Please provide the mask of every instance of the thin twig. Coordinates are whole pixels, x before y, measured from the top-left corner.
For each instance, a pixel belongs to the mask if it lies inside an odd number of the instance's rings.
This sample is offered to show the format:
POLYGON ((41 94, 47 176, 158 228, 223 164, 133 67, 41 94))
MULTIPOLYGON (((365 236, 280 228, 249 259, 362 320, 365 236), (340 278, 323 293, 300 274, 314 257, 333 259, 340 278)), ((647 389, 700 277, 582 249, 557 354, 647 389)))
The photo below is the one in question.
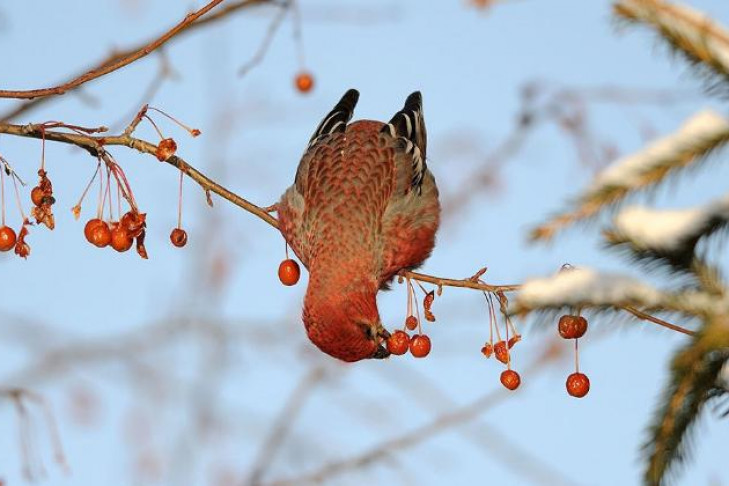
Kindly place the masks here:
MULTIPOLYGON (((174 37, 178 37, 197 30, 202 27, 213 23, 225 18, 236 11, 253 6, 271 3, 271 0, 240 0, 238 1, 223 5, 201 18, 199 18, 195 21, 187 24, 184 29, 179 30, 175 32, 174 37)), ((60 86, 66 86, 66 93, 76 90, 80 86, 70 87, 71 83, 75 80, 82 78, 86 74, 98 71, 106 66, 111 65, 134 54, 153 44, 154 40, 152 40, 119 52, 115 52, 98 62, 92 67, 60 84, 60 86)), ((30 99, 23 102, 13 109, 3 115, 0 115, 0 120, 7 121, 14 119, 32 109, 45 102, 55 98, 47 96, 30 99)), ((166 41, 170 41, 169 37, 166 41)))

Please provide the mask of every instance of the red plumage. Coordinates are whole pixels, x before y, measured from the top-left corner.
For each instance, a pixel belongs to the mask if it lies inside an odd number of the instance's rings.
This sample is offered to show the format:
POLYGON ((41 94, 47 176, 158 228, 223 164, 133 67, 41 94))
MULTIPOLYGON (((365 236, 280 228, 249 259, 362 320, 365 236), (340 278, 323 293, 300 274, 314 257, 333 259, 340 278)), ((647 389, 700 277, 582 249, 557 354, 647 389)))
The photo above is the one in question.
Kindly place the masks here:
POLYGON ((324 352, 345 361, 387 357, 388 353, 381 343, 389 334, 381 325, 375 296, 401 269, 419 266, 432 251, 439 222, 440 209, 435 181, 425 164, 426 136, 419 93, 414 93, 389 124, 363 120, 348 124, 359 94, 351 89, 320 125, 300 163, 294 184, 284 193, 278 207, 281 232, 290 246, 309 271, 309 282, 304 302, 303 319, 310 340, 324 352))

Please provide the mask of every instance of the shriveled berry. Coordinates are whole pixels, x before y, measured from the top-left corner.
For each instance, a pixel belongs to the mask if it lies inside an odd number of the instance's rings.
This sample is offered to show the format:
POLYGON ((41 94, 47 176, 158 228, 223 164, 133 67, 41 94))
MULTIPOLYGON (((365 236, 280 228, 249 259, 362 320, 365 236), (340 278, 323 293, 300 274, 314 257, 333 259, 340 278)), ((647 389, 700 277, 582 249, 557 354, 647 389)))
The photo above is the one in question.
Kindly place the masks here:
POLYGON ((44 197, 44 193, 43 189, 39 186, 35 186, 31 191, 31 199, 32 203, 36 206, 41 206, 43 203, 44 197))
POLYGON ((405 354, 408 350, 410 345, 410 338, 406 331, 398 330, 393 333, 390 336, 387 340, 387 348, 390 353, 396 355, 401 355, 405 354))
POLYGON ((16 240, 16 235, 15 231, 11 228, 7 226, 2 226, 0 229, 0 251, 6 252, 10 250, 15 246, 16 240))
POLYGON ((298 91, 302 93, 307 93, 312 90, 314 83, 313 77, 310 73, 306 72, 301 72, 295 76, 295 84, 298 91))
POLYGON ((112 236, 111 231, 107 223, 102 220, 91 228, 89 241, 94 245, 100 248, 106 247, 111 241, 112 236))
POLYGON ((176 247, 183 247, 186 245, 188 237, 186 231, 180 228, 174 228, 171 233, 170 236, 171 243, 176 247))
POLYGON ((299 266, 297 262, 291 259, 287 259, 282 261, 279 267, 278 271, 278 275, 280 280, 284 285, 288 286, 292 286, 296 284, 299 280, 300 276, 300 270, 299 266))
POLYGON ((132 210, 124 214, 120 220, 120 223, 132 237, 138 237, 146 226, 146 213, 142 213, 132 210))
POLYGON ((589 391, 590 387, 590 383, 589 379, 586 375, 582 373, 577 372, 570 374, 567 378, 566 383, 566 387, 568 394, 574 397, 581 398, 585 396, 589 391))
POLYGON ((521 381, 520 376, 517 372, 513 370, 507 369, 502 372, 500 376, 500 380, 503 386, 510 390, 514 390, 518 388, 521 381))
POLYGON ((510 338, 509 339, 507 343, 509 349, 511 349, 515 344, 521 340, 521 335, 517 334, 518 335, 515 335, 510 338))
POLYGON ((493 353, 493 346, 491 343, 487 343, 481 348, 481 352, 486 358, 490 358, 493 353))
POLYGON ((122 225, 117 223, 113 227, 111 230, 111 241, 110 243, 112 247, 115 250, 119 252, 126 252, 132 247, 134 240, 127 230, 122 225))
POLYGON ((430 339, 427 335, 423 334, 416 334, 411 338, 409 348, 412 355, 417 358, 422 358, 426 356, 430 353, 431 347, 431 343, 430 339))
POLYGON ((177 145, 174 139, 170 138, 167 138, 160 141, 155 151, 155 154, 159 161, 164 162, 169 158, 174 155, 177 149, 177 145))
POLYGON ((415 316, 411 315, 406 318, 405 325, 408 330, 414 330, 417 328, 418 324, 418 320, 415 316))
POLYGON ((499 361, 505 364, 509 361, 509 352, 507 348, 507 343, 502 340, 495 343, 493 350, 496 357, 499 361))

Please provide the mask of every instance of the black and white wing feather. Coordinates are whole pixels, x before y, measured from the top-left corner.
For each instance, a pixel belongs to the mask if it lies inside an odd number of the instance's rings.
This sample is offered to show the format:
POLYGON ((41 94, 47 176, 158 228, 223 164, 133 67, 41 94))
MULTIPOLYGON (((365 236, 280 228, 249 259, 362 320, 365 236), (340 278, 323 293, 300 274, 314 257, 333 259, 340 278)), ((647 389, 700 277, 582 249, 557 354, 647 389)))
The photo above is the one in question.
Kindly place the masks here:
POLYGON ((324 118, 319 125, 310 140, 309 148, 322 136, 338 132, 344 132, 349 121, 352 118, 354 110, 359 98, 359 92, 354 89, 349 89, 343 96, 333 109, 324 118))
POLYGON ((426 153, 427 137, 422 108, 422 97, 420 92, 416 91, 407 98, 403 108, 393 116, 389 123, 382 128, 382 133, 388 133, 391 137, 404 139, 406 153, 412 154, 413 172, 411 184, 418 194, 421 194, 423 180, 426 170, 426 153))

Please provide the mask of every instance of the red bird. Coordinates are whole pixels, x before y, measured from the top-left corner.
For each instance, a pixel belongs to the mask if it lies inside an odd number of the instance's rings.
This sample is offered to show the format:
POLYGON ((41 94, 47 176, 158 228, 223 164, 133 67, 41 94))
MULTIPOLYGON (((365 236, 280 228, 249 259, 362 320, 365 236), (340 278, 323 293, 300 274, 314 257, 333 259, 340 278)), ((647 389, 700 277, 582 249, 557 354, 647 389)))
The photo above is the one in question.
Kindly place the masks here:
POLYGON ((440 217, 440 208, 435 180, 426 165, 426 131, 423 118, 421 93, 415 92, 408 97, 403 108, 386 124, 378 121, 360 120, 349 124, 360 93, 353 89, 348 91, 318 126, 300 162, 293 185, 286 190, 277 206, 282 234, 310 274, 303 310, 303 320, 309 339, 322 351, 338 359, 349 362, 370 358, 386 358, 389 354, 382 342, 390 335, 381 323, 376 301, 377 292, 388 284, 399 271, 419 266, 432 252, 440 217))

